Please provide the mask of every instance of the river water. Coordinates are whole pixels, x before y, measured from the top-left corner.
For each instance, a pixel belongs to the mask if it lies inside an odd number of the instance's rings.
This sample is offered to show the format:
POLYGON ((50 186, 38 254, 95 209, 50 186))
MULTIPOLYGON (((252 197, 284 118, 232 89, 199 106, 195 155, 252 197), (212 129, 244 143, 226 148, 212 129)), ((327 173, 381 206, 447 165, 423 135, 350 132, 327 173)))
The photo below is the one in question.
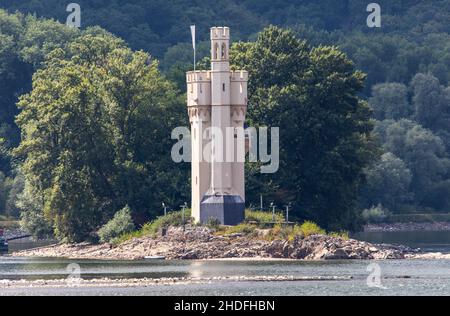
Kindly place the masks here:
MULTIPOLYGON (((74 263, 80 267, 80 274, 83 279, 103 278, 123 279, 132 278, 193 277, 200 278, 223 276, 268 276, 281 275, 285 276, 334 277, 353 277, 347 281, 258 282, 214 282, 207 284, 177 285, 160 285, 128 288, 106 287, 86 288, 82 287, 21 289, 17 288, 0 289, 0 295, 194 295, 198 296, 221 295, 276 295, 418 295, 450 295, 450 261, 440 260, 355 261, 312 262, 290 261, 119 261, 73 260, 0 257, 0 279, 16 280, 63 279, 68 277, 68 266, 74 263), (376 283, 377 287, 373 287, 373 282, 367 283, 369 275, 368 268, 380 268, 380 283, 376 283)), ((402 233, 388 234, 367 234, 363 237, 370 241, 379 238, 386 242, 392 242, 391 238, 398 239, 407 238, 406 243, 412 246, 420 244, 424 250, 438 250, 450 253, 449 232, 435 234, 425 233, 428 238, 419 238, 417 232, 412 239, 402 233)))

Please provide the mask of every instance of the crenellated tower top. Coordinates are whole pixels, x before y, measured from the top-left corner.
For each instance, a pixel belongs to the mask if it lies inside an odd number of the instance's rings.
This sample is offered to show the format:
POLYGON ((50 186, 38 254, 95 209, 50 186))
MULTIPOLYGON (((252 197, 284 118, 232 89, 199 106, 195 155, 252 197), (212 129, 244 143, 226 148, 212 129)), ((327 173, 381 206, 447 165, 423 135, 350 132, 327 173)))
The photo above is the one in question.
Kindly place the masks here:
POLYGON ((223 72, 221 71, 229 72, 229 59, 230 37, 230 29, 227 27, 212 27, 211 30, 211 59, 212 71, 216 71, 223 72))

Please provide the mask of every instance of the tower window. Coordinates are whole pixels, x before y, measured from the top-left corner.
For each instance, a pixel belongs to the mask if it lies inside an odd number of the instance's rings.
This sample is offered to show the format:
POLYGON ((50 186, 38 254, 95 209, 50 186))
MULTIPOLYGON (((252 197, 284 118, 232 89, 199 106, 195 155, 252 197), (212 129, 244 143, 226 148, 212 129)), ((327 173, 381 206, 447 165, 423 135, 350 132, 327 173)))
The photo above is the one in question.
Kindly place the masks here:
POLYGON ((226 86, 224 82, 223 87, 223 92, 227 91, 226 90, 226 86))
POLYGON ((222 46, 222 53, 221 55, 222 59, 226 59, 227 57, 227 47, 225 43, 223 43, 222 46))
POLYGON ((243 91, 243 85, 244 84, 240 83, 240 92, 242 95, 243 91))
POLYGON ((214 59, 217 60, 219 55, 219 45, 220 44, 216 43, 214 49, 214 59))

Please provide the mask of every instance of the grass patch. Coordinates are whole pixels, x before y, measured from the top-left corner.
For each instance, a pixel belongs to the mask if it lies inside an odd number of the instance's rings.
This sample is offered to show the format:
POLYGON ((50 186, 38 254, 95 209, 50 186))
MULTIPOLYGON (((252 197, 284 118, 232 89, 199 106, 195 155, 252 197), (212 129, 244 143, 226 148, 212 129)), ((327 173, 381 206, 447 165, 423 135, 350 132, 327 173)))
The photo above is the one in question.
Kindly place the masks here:
MULTIPOLYGON (((316 235, 327 235, 326 231, 313 222, 307 221, 300 225, 288 226, 284 226, 280 224, 275 225, 269 232, 266 237, 266 240, 270 241, 277 240, 285 240, 292 241, 297 237, 301 238, 305 238, 309 236, 316 235)), ((348 233, 344 232, 334 233, 329 234, 329 236, 344 238, 349 238, 348 233)))
POLYGON ((216 235, 223 235, 242 234, 249 235, 255 233, 257 226, 251 224, 245 223, 235 226, 229 226, 225 227, 225 226, 220 227, 216 233, 216 235))
POLYGON ((285 220, 285 219, 282 213, 275 213, 275 220, 274 222, 273 215, 273 214, 268 212, 258 211, 246 210, 245 217, 246 217, 245 222, 247 223, 252 222, 256 223, 259 227, 265 226, 268 224, 278 223, 282 224, 285 220))
POLYGON ((341 238, 345 240, 349 240, 350 238, 349 233, 345 231, 340 231, 342 232, 332 232, 328 234, 331 237, 337 238, 341 238))

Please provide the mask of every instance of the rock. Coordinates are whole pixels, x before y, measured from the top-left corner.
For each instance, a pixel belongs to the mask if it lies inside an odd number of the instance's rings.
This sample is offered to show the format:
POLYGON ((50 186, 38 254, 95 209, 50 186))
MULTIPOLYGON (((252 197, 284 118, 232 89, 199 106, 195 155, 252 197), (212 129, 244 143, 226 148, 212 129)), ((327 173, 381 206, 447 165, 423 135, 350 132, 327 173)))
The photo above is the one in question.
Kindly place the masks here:
POLYGON ((282 253, 283 255, 284 242, 280 240, 275 240, 271 242, 271 244, 267 247, 266 252, 270 255, 271 255, 276 258, 279 258, 283 257, 282 253))
POLYGON ((343 249, 337 249, 332 252, 330 252, 325 256, 324 257, 325 260, 335 260, 348 259, 349 257, 348 253, 343 249))

